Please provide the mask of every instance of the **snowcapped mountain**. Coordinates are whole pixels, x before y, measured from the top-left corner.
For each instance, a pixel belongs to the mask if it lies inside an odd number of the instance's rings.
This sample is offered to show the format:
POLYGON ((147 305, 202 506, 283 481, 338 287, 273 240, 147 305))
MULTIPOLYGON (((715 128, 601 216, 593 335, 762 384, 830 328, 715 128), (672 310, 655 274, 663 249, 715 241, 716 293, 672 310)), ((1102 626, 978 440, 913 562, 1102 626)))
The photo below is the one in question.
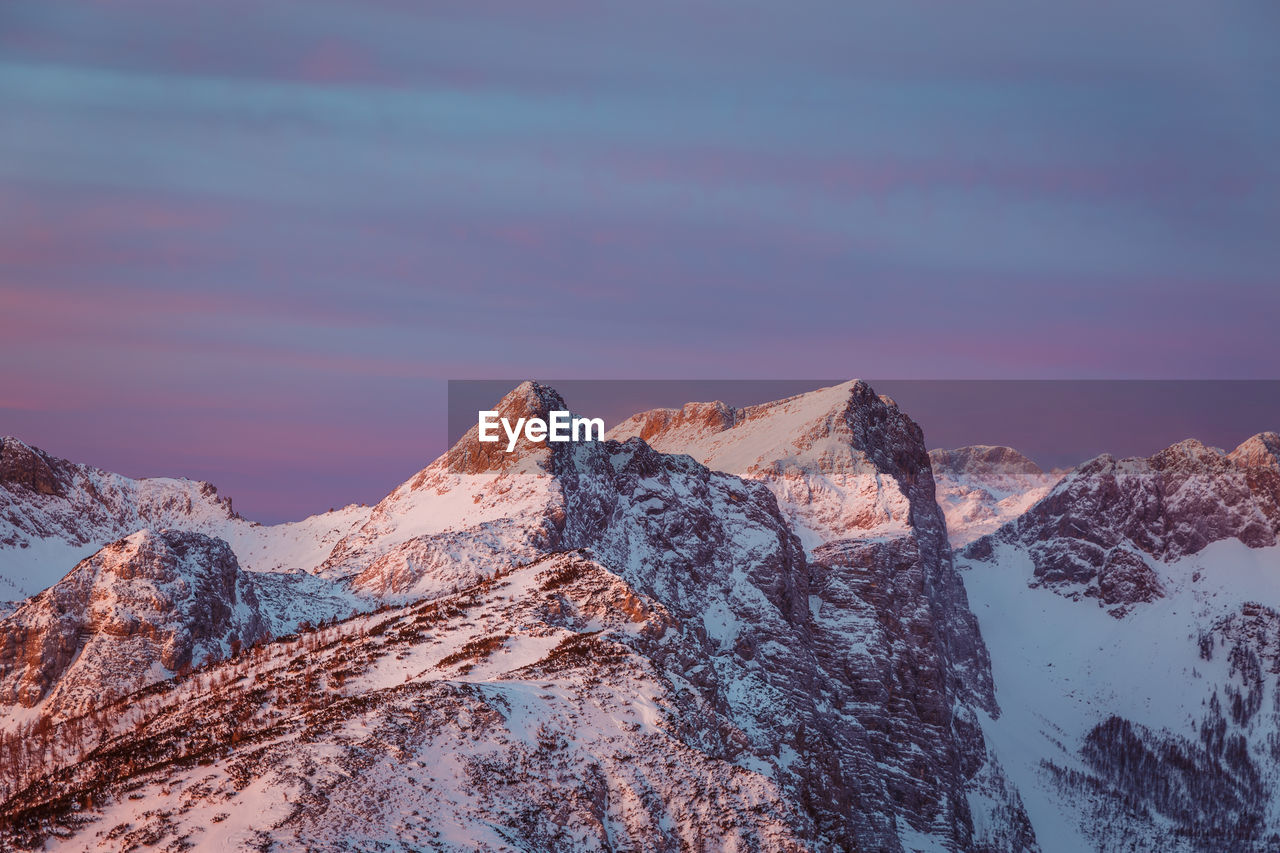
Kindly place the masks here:
MULTIPOLYGON (((65 848, 565 850, 1265 850, 1280 823, 1276 792, 1280 719, 1279 437, 1262 433, 1228 455, 1186 442, 1147 460, 1093 460, 1060 479, 1006 447, 927 452, 919 426, 863 382, 851 382, 758 407, 703 403, 636 414, 599 443, 498 447, 470 434, 379 502, 270 528, 242 520, 201 483, 123 479, 5 440, 1 482, 4 572, 41 547, 73 549, 64 579, 0 619, 0 846, 65 848), (965 546, 958 573, 947 534, 965 546)), ((566 406, 552 388, 524 382, 495 406, 504 417, 543 417, 566 406)))
POLYGON ((1280 621, 1280 549, 1275 547, 1280 493, 1279 437, 1264 432, 1228 454, 1187 440, 1145 459, 1096 458, 1072 472, 1023 515, 964 551, 965 581, 991 652, 997 695, 1005 714, 986 729, 1023 798, 1044 850, 1117 849, 1196 851, 1272 850, 1280 846, 1280 687, 1277 683, 1280 621))
POLYGON ((0 730, 41 715, 59 716, 171 676, 176 669, 226 652, 233 640, 244 643, 293 630, 299 623, 333 619, 373 606, 348 588, 310 573, 328 554, 341 534, 367 516, 368 508, 354 506, 287 524, 264 526, 240 517, 210 483, 170 478, 133 479, 52 456, 17 439, 5 436, 0 442, 0 587, 18 595, 39 593, 0 609, 0 709, 9 708, 0 730), (214 615, 223 606, 249 607, 253 617, 243 625, 222 624, 214 615))
POLYGON ((735 759, 743 735, 719 703, 706 703, 699 688, 669 675, 655 661, 662 649, 678 655, 683 646, 671 613, 584 554, 570 551, 501 574, 461 592, 351 620, 334 627, 279 641, 202 672, 174 680, 142 700, 111 706, 122 725, 86 726, 79 736, 89 755, 39 789, 29 788, 7 802, 11 840, 23 846, 52 835, 64 850, 126 849, 141 844, 201 849, 243 849, 272 844, 284 849, 605 850, 627 843, 635 849, 805 850, 808 822, 766 774, 735 759), (50 824, 50 802, 101 804, 57 811, 50 824), (145 713, 146 738, 130 731, 145 713), (253 684, 252 694, 234 686, 242 680, 253 684))
MULTIPOLYGON (((954 568, 921 429, 889 399, 876 395, 866 383, 855 381, 776 402, 737 410, 718 402, 640 413, 612 430, 612 436, 636 435, 664 452, 687 454, 706 465, 766 485, 805 545, 810 568, 810 630, 828 686, 827 699, 858 727, 878 734, 849 750, 877 756, 869 772, 888 777, 856 795, 878 814, 902 813, 911 830, 927 839, 932 834, 918 823, 919 812, 938 807, 955 822, 923 845, 1023 849, 1034 845, 1015 795, 1005 789, 998 760, 986 750, 980 720, 1000 714, 992 692, 987 652, 954 568), (894 802, 912 802, 912 808, 899 811, 894 802)), ((904 836, 865 827, 860 835, 890 849, 904 836)))
MULTIPOLYGON (((367 517, 339 540, 317 571, 321 576, 348 582, 355 591, 385 599, 405 600, 459 589, 497 570, 530 561, 558 547, 558 529, 563 523, 563 492, 552 471, 550 444, 531 444, 522 438, 514 454, 497 444, 480 443, 475 426, 452 449, 390 493, 369 512, 367 517)), ((526 382, 507 394, 494 408, 505 418, 546 417, 551 410, 566 408, 562 400, 549 388, 526 382)))
POLYGON ((806 544, 817 544, 837 535, 902 535, 910 529, 911 502, 897 479, 886 473, 896 468, 891 458, 873 458, 872 453, 894 454, 914 445, 920 429, 907 419, 884 418, 888 405, 870 405, 875 393, 863 382, 851 382, 778 401, 744 408, 732 408, 723 403, 692 403, 680 409, 657 409, 635 415, 612 429, 608 437, 619 439, 638 436, 660 453, 686 453, 712 469, 768 483, 806 544), (874 443, 866 442, 867 435, 881 429, 898 430, 874 443))
MULTIPOLYGON (((395 491, 337 541, 315 576, 410 608, 463 595, 494 608, 526 606, 527 585, 505 594, 503 578, 526 577, 530 567, 578 553, 619 596, 623 613, 659 612, 661 629, 618 637, 649 681, 598 668, 573 689, 610 714, 619 696, 664 704, 666 724, 691 764, 684 783, 693 800, 650 775, 613 794, 644 806, 652 817, 639 824, 610 812, 610 789, 674 747, 629 752, 635 770, 601 769, 593 819, 610 838, 659 839, 658 850, 694 838, 687 810, 710 797, 721 834, 739 826, 742 849, 906 849, 1028 848, 1034 843, 1017 801, 983 743, 977 714, 995 714, 986 654, 953 569, 919 427, 859 382, 744 416, 752 428, 734 434, 748 449, 720 440, 726 458, 750 458, 752 479, 711 469, 688 456, 661 454, 640 439, 584 445, 526 446, 518 454, 496 454, 472 435, 395 491), (858 495, 870 495, 871 510, 858 509, 858 495)), ((506 637, 424 627, 421 640, 451 644, 442 659, 480 658, 518 644, 520 667, 552 667, 559 642, 581 643, 584 663, 611 660, 594 639, 610 620, 578 624, 570 639, 520 615, 488 623, 506 637), (510 641, 527 630, 531 643, 510 641)), ((538 730, 547 742, 591 740, 630 723, 615 716, 588 727, 533 723, 558 713, 553 691, 518 704, 466 711, 514 733, 538 730)), ((468 813, 521 833, 516 800, 477 801, 470 788, 454 793, 456 816, 468 813)), ((504 414, 543 414, 564 405, 552 390, 526 382, 498 404, 504 414)), ((139 733, 111 728, 68 753, 140 749, 139 733)), ((489 788, 507 784, 511 767, 495 760, 474 763, 466 779, 489 788)), ((398 690, 443 687, 431 667, 399 674, 398 690)), ((452 743, 492 758, 491 735, 468 726, 452 743)), ((508 695, 510 674, 474 669, 483 695, 508 695)), ((582 779, 565 775, 545 782, 547 803, 571 798, 582 779)), ((281 703, 257 692, 242 713, 274 720, 281 703)), ((267 776, 257 797, 264 802, 292 796, 283 776, 267 776)), ((558 592, 548 600, 550 618, 563 619, 581 606, 558 592)), ((590 834, 562 836, 554 849, 595 849, 590 834)), ((92 760, 67 764, 68 785, 84 785, 92 760)), ((247 756, 235 745, 214 762, 228 773, 247 756)), ((291 747, 298 761, 327 761, 325 747, 291 747)), ((336 661, 364 657, 361 641, 348 639, 336 661)), ((75 796, 112 800, 106 779, 102 788, 77 788, 75 796)), ((355 700, 375 687, 335 676, 355 700)), ((288 706, 294 726, 314 712, 305 707, 288 706)), ((210 670, 209 682, 226 680, 228 661, 210 670)), ((52 804, 36 797, 28 814, 45 814, 52 804)), ((447 679, 449 696, 459 696, 457 679, 447 679)), ((246 818, 261 828, 267 814, 246 818)))
POLYGON ((28 597, 56 582, 68 569, 107 543, 144 528, 155 530, 173 528, 215 536, 231 544, 243 568, 253 571, 292 571, 313 569, 324 560, 338 538, 369 513, 367 508, 352 506, 290 524, 266 526, 245 520, 232 511, 231 499, 220 496, 210 483, 168 478, 133 479, 55 457, 12 437, 2 437, 0 445, 0 596, 28 597))
POLYGON ((1232 537, 1253 548, 1275 545, 1280 527, 1280 435, 1265 432, 1250 439, 1228 455, 1190 438, 1146 459, 1115 459, 1105 454, 1081 466, 1018 519, 991 536, 971 544, 965 554, 980 559, 997 541, 1021 545, 1033 561, 1035 582, 1068 596, 1092 598, 1118 615, 1162 595, 1160 581, 1151 563, 1195 554, 1213 542, 1232 537))
MULTIPOLYGON (((554 552, 585 548, 630 585, 663 604, 691 634, 674 677, 701 669, 696 685, 738 722, 740 742, 733 749, 794 795, 820 786, 834 802, 815 803, 816 832, 845 844, 874 837, 889 850, 901 844, 896 819, 935 843, 968 845, 974 832, 967 787, 987 760, 970 705, 994 711, 985 654, 951 564, 918 427, 858 382, 737 416, 751 427, 714 442, 723 459, 739 459, 763 482, 715 472, 687 457, 666 455, 639 439, 595 445, 528 445, 512 456, 479 443, 475 431, 375 507, 368 522, 339 542, 320 574, 348 579, 355 589, 398 601, 449 592, 554 552), (857 619, 843 611, 860 593, 835 579, 859 571, 854 551, 831 550, 820 563, 793 540, 797 518, 810 542, 823 543, 866 533, 867 517, 874 534, 900 534, 886 547, 905 567, 897 594, 884 597, 901 611, 880 615, 906 627, 883 629, 872 604, 857 619), (867 732, 893 723, 876 701, 897 691, 904 695, 901 741, 867 732), (873 639, 850 658, 847 632, 856 628, 873 639), (877 508, 897 503, 897 517, 858 510, 860 493, 877 508), (814 697, 814 684, 829 684, 821 701, 814 697), (827 593, 839 595, 824 616, 827 593), (904 679, 903 666, 921 670, 904 679)), ((565 405, 552 390, 526 382, 495 406, 503 417, 544 417, 565 405)), ((667 435, 666 447, 684 451, 667 435)))
POLYGON ((1061 478, 1062 472, 1045 472, 1029 458, 1009 447, 975 445, 950 450, 936 449, 929 453, 936 485, 937 500, 944 513, 950 540, 953 546, 960 547, 996 529, 1019 516, 1046 494, 1061 478))

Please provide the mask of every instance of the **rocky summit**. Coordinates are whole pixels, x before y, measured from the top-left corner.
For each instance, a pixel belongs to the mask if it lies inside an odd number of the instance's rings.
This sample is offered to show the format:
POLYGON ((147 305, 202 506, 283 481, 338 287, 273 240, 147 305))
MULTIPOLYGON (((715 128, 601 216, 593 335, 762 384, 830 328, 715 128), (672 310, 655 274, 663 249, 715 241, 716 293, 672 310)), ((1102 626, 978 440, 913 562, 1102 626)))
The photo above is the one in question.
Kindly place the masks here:
MULTIPOLYGON (((262 526, 238 517, 210 486, 181 480, 137 481, 57 458, 10 438, 0 448, 0 565, 19 593, 0 621, 0 847, 23 849, 527 850, 952 851, 1264 850, 1276 831, 1276 668, 1278 436, 1264 432, 1228 455, 1187 441, 1145 460, 1096 459, 1066 474, 1045 472, 1012 448, 980 446, 929 452, 921 428, 891 400, 856 380, 756 407, 707 402, 637 413, 596 443, 517 442, 514 453, 471 432, 372 507, 353 506, 286 525, 262 526)), ((554 389, 529 381, 493 405, 505 417, 543 417, 566 406, 554 389)))

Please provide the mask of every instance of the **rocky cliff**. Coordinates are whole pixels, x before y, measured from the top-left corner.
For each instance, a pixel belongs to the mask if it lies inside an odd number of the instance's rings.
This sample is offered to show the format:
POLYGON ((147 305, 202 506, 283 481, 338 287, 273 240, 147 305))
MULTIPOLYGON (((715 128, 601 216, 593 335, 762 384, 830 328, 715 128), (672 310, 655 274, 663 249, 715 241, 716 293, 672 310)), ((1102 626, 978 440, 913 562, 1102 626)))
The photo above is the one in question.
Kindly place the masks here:
POLYGON ((194 533, 168 529, 156 532, 144 530, 109 544, 77 566, 59 582, 26 602, 0 623, 0 705, 40 706, 41 713, 56 719, 89 710, 114 696, 120 696, 212 657, 221 656, 262 639, 267 630, 254 586, 225 542, 194 533))
POLYGON ((1035 581, 1068 596, 1092 598, 1118 616, 1164 594, 1153 562, 1196 554, 1213 542, 1233 538, 1254 549, 1276 544, 1280 525, 1280 466, 1277 462, 1280 435, 1264 433, 1254 436, 1228 454, 1189 438, 1148 458, 1116 459, 1105 454, 1078 467, 1024 514, 989 537, 970 544, 965 555, 979 559, 990 554, 994 543, 1010 543, 1026 549, 1034 564, 1035 581))
MULTIPOLYGON (((454 815, 472 815, 505 838, 542 838, 542 849, 596 849, 596 837, 661 850, 713 839, 739 849, 1034 849, 1034 832, 984 740, 980 720, 997 715, 986 651, 954 568, 920 429, 864 383, 849 383, 771 405, 736 411, 716 403, 664 418, 638 416, 655 448, 639 436, 588 445, 523 445, 516 454, 496 454, 472 434, 393 492, 337 541, 314 578, 404 608, 396 619, 375 624, 360 616, 324 658, 334 662, 326 674, 307 664, 272 675, 278 692, 228 690, 224 699, 270 728, 282 707, 307 738, 345 737, 284 697, 310 695, 323 682, 353 703, 349 710, 382 732, 377 741, 397 755, 411 748, 387 726, 407 714, 460 721, 418 732, 473 757, 450 773, 409 772, 416 784, 461 785, 444 793, 454 815), (539 744, 568 744, 567 758, 612 742, 620 758, 594 761, 597 770, 522 781, 550 754, 511 752, 513 735, 537 730, 539 744), (617 708, 658 703, 663 741, 642 744, 627 732, 659 733, 617 716, 617 708), (358 675, 374 646, 357 638, 392 631, 404 644, 381 661, 377 683, 358 675), (470 616, 440 622, 415 601, 450 614, 465 598, 470 616), (564 815, 569 833, 541 820, 541 809, 564 815), (427 648, 441 650, 439 663, 414 664, 427 648), (678 430, 695 430, 702 444, 677 442, 678 430), (510 678, 528 679, 527 694, 504 686, 510 678), (529 586, 536 567, 557 569, 529 586), (488 668, 511 653, 508 669, 488 668)), ((112 772, 104 765, 70 765, 53 801, 29 792, 9 807, 16 820, 56 808, 57 796, 112 798, 112 772)), ((308 832, 357 831, 345 808, 380 811, 359 791, 335 779, 324 808, 293 810, 308 832)), ((282 751, 256 801, 301 795, 294 764, 329 761, 308 746, 282 751)), ((526 382, 496 406, 509 416, 543 415, 564 405, 552 389, 526 382)), ((165 759, 181 766, 195 722, 175 709, 161 713, 179 729, 165 759)), ((231 778, 250 755, 222 744, 218 766, 231 778)), ((114 743, 135 755, 145 744, 132 736, 100 742, 104 763, 114 743)))

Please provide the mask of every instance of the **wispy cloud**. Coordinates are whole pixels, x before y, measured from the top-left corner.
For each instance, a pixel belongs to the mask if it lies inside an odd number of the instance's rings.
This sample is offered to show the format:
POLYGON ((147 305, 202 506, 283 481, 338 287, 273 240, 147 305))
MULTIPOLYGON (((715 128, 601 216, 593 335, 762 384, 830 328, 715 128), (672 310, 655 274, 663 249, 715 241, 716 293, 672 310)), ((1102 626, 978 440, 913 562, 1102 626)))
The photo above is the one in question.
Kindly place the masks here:
POLYGON ((262 444, 299 465, 285 435, 318 436, 293 445, 335 460, 332 491, 263 498, 263 511, 276 515, 393 485, 391 471, 340 460, 343 440, 364 439, 407 458, 436 445, 409 431, 383 435, 385 424, 433 417, 444 377, 549 373, 599 376, 688 375, 1258 376, 1275 374, 1274 318, 1280 314, 1280 117, 1271 104, 1280 85, 1280 15, 1273 3, 1219 7, 1191 1, 1051 4, 661 2, 641 4, 465 2, 48 2, 9 0, 0 12, 0 406, 12 423, 67 438, 66 452, 92 451, 83 412, 101 412, 114 440, 155 448, 155 464, 170 471, 220 424, 246 444, 252 431, 230 425, 271 421, 262 444), (315 428, 339 408, 347 419, 339 432, 315 428))

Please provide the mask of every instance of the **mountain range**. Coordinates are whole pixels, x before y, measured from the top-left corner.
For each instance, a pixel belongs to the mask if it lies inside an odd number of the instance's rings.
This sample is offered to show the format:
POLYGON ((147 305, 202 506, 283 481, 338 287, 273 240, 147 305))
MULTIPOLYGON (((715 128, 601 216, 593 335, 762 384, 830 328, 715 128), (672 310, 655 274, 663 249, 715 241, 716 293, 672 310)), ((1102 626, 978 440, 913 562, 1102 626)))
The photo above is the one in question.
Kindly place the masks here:
MULTIPOLYGON (((355 505, 293 523, 263 526, 240 517, 212 485, 177 479, 132 479, 54 457, 13 437, 0 444, 0 590, 14 601, 0 607, 0 848, 55 849, 878 851, 1280 850, 1280 435, 1262 432, 1228 453, 1187 440, 1145 459, 1095 458, 1071 470, 1046 472, 1012 448, 980 446, 929 451, 919 425, 864 382, 854 381, 754 407, 701 403, 637 413, 596 443, 519 445, 511 455, 471 433, 372 507, 355 505)), ((567 407, 554 389, 527 381, 493 406, 504 417, 542 417, 567 407)))

